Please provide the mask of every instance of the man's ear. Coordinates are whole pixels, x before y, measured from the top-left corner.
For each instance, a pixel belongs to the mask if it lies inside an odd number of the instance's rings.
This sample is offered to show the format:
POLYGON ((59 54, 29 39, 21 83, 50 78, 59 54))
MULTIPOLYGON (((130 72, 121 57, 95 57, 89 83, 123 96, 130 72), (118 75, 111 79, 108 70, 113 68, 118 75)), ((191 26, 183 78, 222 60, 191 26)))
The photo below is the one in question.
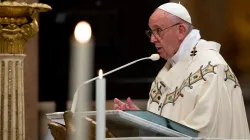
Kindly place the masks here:
POLYGON ((185 25, 183 24, 179 24, 178 27, 179 35, 178 39, 180 40, 184 40, 185 37, 187 33, 187 29, 185 25))

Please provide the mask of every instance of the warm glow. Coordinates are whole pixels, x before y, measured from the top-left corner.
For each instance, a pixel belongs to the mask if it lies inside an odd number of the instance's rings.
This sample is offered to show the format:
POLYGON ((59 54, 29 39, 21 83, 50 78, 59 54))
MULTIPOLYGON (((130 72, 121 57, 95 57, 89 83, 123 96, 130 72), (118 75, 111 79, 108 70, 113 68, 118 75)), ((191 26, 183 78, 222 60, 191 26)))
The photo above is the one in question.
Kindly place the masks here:
POLYGON ((103 77, 103 72, 101 68, 99 71, 99 78, 102 79, 103 77))
POLYGON ((75 39, 79 42, 81 43, 85 43, 88 42, 91 38, 92 32, 91 27, 89 23, 84 21, 82 21, 78 23, 75 28, 74 35, 75 39))

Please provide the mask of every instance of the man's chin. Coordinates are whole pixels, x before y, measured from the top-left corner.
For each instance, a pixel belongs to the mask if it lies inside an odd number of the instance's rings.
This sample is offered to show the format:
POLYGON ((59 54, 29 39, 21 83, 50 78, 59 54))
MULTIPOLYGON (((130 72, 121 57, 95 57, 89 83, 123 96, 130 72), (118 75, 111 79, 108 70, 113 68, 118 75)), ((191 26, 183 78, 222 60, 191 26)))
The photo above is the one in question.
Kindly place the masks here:
POLYGON ((167 55, 161 52, 158 52, 161 58, 165 59, 165 60, 169 59, 165 56, 167 55))
POLYGON ((160 57, 166 60, 168 60, 172 58, 173 57, 166 56, 166 54, 160 54, 160 57))

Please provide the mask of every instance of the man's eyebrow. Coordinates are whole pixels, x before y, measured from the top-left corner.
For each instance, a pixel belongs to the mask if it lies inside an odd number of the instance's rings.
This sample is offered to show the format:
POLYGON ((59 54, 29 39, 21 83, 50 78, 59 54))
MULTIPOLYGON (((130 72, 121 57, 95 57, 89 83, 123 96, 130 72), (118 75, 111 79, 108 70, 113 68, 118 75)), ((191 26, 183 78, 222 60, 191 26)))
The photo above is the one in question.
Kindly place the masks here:
POLYGON ((158 25, 153 25, 152 28, 160 28, 160 26, 158 25))

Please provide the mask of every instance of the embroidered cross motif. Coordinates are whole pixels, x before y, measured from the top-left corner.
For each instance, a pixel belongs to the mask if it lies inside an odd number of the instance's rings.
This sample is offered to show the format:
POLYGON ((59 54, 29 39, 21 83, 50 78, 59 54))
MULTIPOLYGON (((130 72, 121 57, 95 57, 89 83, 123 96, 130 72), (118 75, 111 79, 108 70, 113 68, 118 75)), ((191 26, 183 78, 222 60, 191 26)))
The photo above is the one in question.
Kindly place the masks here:
POLYGON ((231 72, 229 66, 227 70, 225 70, 226 78, 223 80, 227 81, 227 79, 228 79, 234 82, 235 83, 234 88, 238 87, 236 86, 240 87, 239 83, 236 77, 232 72, 232 70, 231 72))
POLYGON ((156 79, 155 81, 155 86, 151 89, 150 94, 151 99, 151 103, 154 102, 158 103, 159 104, 162 94, 162 88, 165 88, 166 86, 163 81, 156 82, 156 79))
POLYGON ((199 70, 198 70, 194 73, 190 73, 190 74, 182 83, 180 87, 181 88, 176 87, 175 91, 174 91, 171 93, 167 94, 164 102, 163 105, 164 106, 169 103, 173 103, 174 106, 175 102, 179 97, 179 96, 184 97, 184 96, 181 92, 185 87, 189 87, 191 90, 193 87, 192 85, 197 82, 201 80, 206 81, 206 78, 205 80, 204 76, 209 73, 213 73, 216 74, 215 70, 213 69, 218 65, 211 65, 211 61, 209 61, 207 66, 203 68, 203 65, 200 66, 199 70))
POLYGON ((177 100, 179 96, 184 97, 184 96, 181 92, 182 89, 181 88, 177 88, 179 87, 177 86, 174 92, 171 93, 166 95, 166 96, 163 106, 169 103, 173 103, 174 106, 176 100, 177 100))
POLYGON ((191 55, 189 56, 195 56, 197 52, 196 47, 194 47, 192 52, 191 50, 191 55))

